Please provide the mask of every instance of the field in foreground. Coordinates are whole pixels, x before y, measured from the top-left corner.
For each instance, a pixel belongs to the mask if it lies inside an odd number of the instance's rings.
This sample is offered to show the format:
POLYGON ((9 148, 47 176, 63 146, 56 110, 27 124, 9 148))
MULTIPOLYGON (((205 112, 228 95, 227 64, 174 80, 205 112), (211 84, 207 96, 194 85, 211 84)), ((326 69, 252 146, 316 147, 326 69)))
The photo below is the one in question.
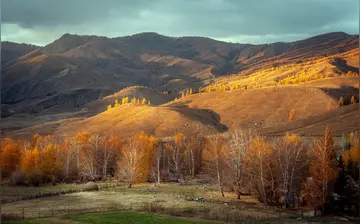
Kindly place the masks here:
POLYGON ((60 218, 51 218, 35 219, 16 221, 7 221, 3 223, 8 224, 43 224, 47 223, 64 224, 78 224, 82 223, 95 224, 105 223, 110 224, 121 224, 119 223, 136 224, 150 223, 163 224, 171 223, 178 224, 193 224, 197 223, 202 224, 221 223, 223 222, 209 221, 189 218, 175 217, 168 216, 149 213, 125 212, 119 212, 115 213, 107 213, 99 214, 95 213, 89 214, 83 214, 67 216, 60 218))

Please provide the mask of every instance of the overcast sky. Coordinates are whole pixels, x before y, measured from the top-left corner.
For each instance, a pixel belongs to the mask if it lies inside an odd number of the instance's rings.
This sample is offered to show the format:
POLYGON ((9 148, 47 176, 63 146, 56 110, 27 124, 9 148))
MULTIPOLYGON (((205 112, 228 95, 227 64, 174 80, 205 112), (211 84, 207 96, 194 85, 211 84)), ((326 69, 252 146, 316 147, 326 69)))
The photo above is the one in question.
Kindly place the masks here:
POLYGON ((50 43, 65 33, 95 35, 114 37, 129 35, 141 32, 156 32, 164 35, 175 36, 205 36, 220 40, 243 43, 264 43, 296 40, 323 33, 337 31, 341 31, 357 35, 359 31, 359 0, 1 0, 1 35, 2 41, 9 41, 42 45, 50 43))

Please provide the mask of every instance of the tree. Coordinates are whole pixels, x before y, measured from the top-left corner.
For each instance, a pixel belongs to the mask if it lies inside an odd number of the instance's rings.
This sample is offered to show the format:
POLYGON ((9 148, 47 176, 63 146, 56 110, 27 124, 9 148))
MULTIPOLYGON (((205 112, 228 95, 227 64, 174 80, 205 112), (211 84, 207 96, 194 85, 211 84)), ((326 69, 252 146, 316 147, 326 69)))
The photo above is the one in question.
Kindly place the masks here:
POLYGON ((151 106, 151 102, 152 101, 148 100, 148 105, 151 106))
POLYGON ((334 104, 332 100, 331 99, 328 103, 327 109, 330 110, 334 109, 335 108, 334 104))
POLYGON ((229 165, 230 173, 230 177, 232 182, 235 187, 237 195, 237 199, 240 199, 241 193, 241 189, 243 185, 243 179, 245 175, 245 167, 244 160, 249 148, 250 143, 255 136, 255 132, 251 130, 237 130, 231 134, 229 144, 229 150, 226 156, 229 165))
POLYGON ((81 169, 80 168, 81 164, 80 163, 80 156, 81 150, 88 140, 89 138, 89 133, 87 132, 78 132, 74 137, 70 137, 69 142, 70 140, 70 150, 75 154, 76 162, 76 174, 79 175, 81 169))
POLYGON ((185 92, 182 92, 182 96, 180 97, 184 98, 185 96, 185 92))
POLYGON ((162 145, 159 144, 155 149, 154 154, 154 158, 152 170, 152 174, 156 181, 156 184, 160 186, 162 174, 161 165, 163 154, 163 149, 162 145))
POLYGON ((53 143, 54 144, 49 144, 43 152, 42 150, 41 157, 41 161, 39 165, 40 169, 46 180, 51 180, 54 185, 55 183, 55 177, 62 172, 62 169, 60 161, 57 155, 57 149, 55 144, 53 143))
POLYGON ((142 105, 145 105, 147 101, 144 97, 141 102, 142 105))
POLYGON ((355 96, 352 96, 351 99, 351 104, 356 104, 356 101, 355 96))
POLYGON ((118 162, 117 167, 117 175, 119 179, 127 183, 129 188, 131 188, 135 181, 136 182, 139 178, 143 178, 144 174, 142 169, 141 168, 143 164, 144 161, 146 160, 145 155, 143 144, 138 140, 132 137, 124 147, 121 154, 121 158, 118 162))
POLYGON ((61 159, 63 166, 64 173, 66 181, 67 180, 69 180, 71 171, 71 167, 73 160, 73 156, 76 151, 70 147, 70 141, 69 137, 65 136, 63 140, 61 145, 59 147, 61 159))
POLYGON ((324 207, 329 198, 331 191, 329 185, 335 179, 337 175, 337 165, 336 154, 334 146, 334 142, 330 128, 326 128, 325 131, 324 136, 318 139, 316 142, 314 150, 312 152, 312 161, 310 162, 310 166, 309 171, 311 178, 305 185, 305 193, 310 203, 315 208, 322 208, 322 212, 324 212, 324 207))
POLYGON ((118 99, 116 99, 114 105, 114 107, 118 107, 120 105, 118 101, 118 99))
POLYGON ((193 94, 193 90, 194 89, 190 88, 189 93, 189 95, 192 95, 193 94))
POLYGON ((292 121, 296 120, 295 111, 296 110, 292 109, 289 114, 289 116, 288 121, 292 122, 292 121))
POLYGON ((209 173, 214 175, 216 180, 218 189, 222 196, 223 197, 224 197, 224 193, 223 189, 225 181, 225 176, 226 170, 225 165, 226 167, 225 157, 227 148, 225 143, 225 139, 219 134, 215 134, 207 139, 204 151, 204 161, 209 172, 209 173))
POLYGON ((107 110, 109 110, 113 107, 112 106, 110 103, 107 108, 107 110))
POLYGON ((106 178, 107 175, 109 170, 110 166, 114 167, 113 166, 116 160, 117 154, 117 152, 120 152, 120 138, 116 136, 112 136, 108 137, 105 137, 101 138, 100 142, 101 146, 100 151, 101 149, 101 154, 102 174, 102 178, 106 178))
POLYGON ((344 100, 342 96, 341 96, 338 102, 338 105, 339 107, 344 106, 344 100))
POLYGON ((131 100, 131 104, 135 105, 137 102, 137 100, 134 96, 131 100))
POLYGON ((1 149, 0 156, 1 174, 3 177, 7 177, 13 172, 19 168, 20 160, 22 155, 20 146, 19 146, 18 142, 14 141, 14 140, 9 138, 5 138, 5 139, 1 141, 1 149))
POLYGON ((169 170, 174 176, 177 182, 179 181, 182 168, 183 168, 184 154, 183 145, 183 141, 184 137, 182 133, 178 133, 175 137, 174 140, 174 144, 165 144, 165 147, 166 151, 170 152, 169 166, 169 170))
POLYGON ((273 182, 271 173, 272 153, 272 148, 270 144, 262 137, 256 136, 251 142, 247 153, 245 159, 245 163, 248 169, 249 174, 254 178, 255 184, 255 190, 257 191, 258 195, 260 201, 267 203, 269 199, 267 195, 268 188, 273 188, 273 182))
MULTIPOLYGON (((276 138, 273 144, 273 149, 274 161, 278 178, 277 178, 280 182, 280 190, 284 195, 284 203, 287 208, 292 200, 291 195, 292 194, 300 195, 300 188, 301 184, 306 176, 306 170, 308 162, 307 151, 306 152, 307 147, 300 138, 293 134, 288 134, 282 138, 276 138)), ((293 200, 293 204, 295 203, 293 200)))
POLYGON ((92 180, 94 180, 98 178, 98 168, 100 149, 100 136, 97 134, 96 134, 89 136, 86 147, 83 147, 83 149, 80 154, 81 162, 80 161, 81 167, 80 166, 81 171, 81 175, 84 177, 89 178, 92 180))

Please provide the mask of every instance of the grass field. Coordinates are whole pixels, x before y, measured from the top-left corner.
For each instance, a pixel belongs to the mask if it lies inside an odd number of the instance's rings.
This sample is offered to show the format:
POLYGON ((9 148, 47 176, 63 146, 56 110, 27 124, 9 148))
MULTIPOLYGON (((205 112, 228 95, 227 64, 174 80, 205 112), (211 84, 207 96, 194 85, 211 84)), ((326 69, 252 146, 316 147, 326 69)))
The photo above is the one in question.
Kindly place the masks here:
POLYGON ((178 217, 174 217, 149 213, 123 212, 116 212, 118 213, 90 214, 84 214, 67 216, 60 218, 51 218, 35 219, 15 221, 6 221, 2 223, 7 224, 43 224, 47 223, 62 224, 77 224, 81 223, 96 224, 100 224, 104 223, 111 224, 118 224, 122 223, 131 224, 145 224, 149 223, 164 224, 170 223, 179 224, 190 224, 194 223, 205 224, 211 224, 222 223, 222 222, 199 220, 201 219, 194 219, 178 217))
MULTIPOLYGON (((0 195, 1 199, 14 199, 25 196, 35 195, 41 193, 53 193, 62 191, 77 190, 81 190, 84 188, 84 184, 58 184, 54 186, 50 185, 43 185, 38 187, 28 186, 16 186, 4 185, 0 185, 0 195)), ((101 187, 111 183, 103 183, 99 182, 98 185, 101 187)))

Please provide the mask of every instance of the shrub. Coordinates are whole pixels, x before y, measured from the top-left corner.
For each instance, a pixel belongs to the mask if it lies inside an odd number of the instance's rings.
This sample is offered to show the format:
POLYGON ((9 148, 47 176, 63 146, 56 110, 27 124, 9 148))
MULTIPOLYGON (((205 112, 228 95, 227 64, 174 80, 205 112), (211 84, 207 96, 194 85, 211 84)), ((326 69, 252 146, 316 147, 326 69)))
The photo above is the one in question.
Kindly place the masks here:
POLYGON ((26 182, 28 185, 39 186, 42 181, 42 177, 43 177, 42 173, 39 171, 35 171, 30 173, 29 173, 26 178, 26 182))
POLYGON ((25 184, 25 177, 22 172, 18 171, 16 171, 12 173, 9 180, 11 184, 16 185, 21 185, 25 184))

